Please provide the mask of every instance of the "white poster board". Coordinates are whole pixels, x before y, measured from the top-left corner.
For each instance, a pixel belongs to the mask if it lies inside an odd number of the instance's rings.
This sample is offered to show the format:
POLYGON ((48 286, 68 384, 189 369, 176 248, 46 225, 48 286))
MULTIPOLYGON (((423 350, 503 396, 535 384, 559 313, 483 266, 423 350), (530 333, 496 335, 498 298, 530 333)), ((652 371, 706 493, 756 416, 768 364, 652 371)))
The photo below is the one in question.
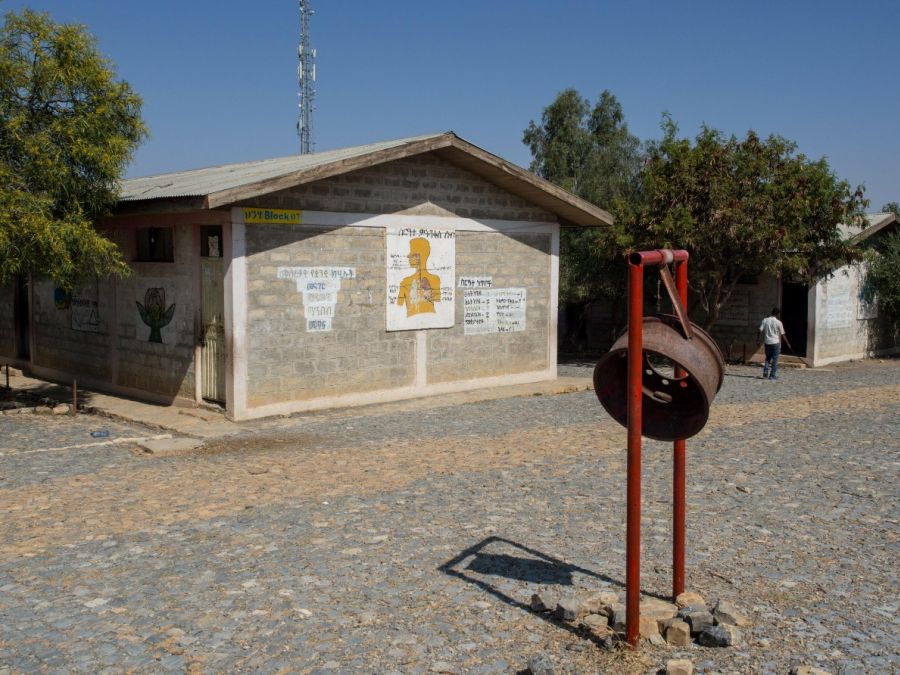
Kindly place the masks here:
POLYGON ((487 288, 483 289, 464 289, 464 335, 473 335, 499 333, 520 332, 525 330, 526 322, 527 295, 525 288, 487 288))
POLYGON ((453 327, 455 320, 454 300, 455 272, 455 254, 456 232, 429 228, 410 227, 386 230, 386 329, 390 331, 453 327))
POLYGON ((278 267, 277 272, 277 279, 295 280, 297 291, 303 297, 305 326, 307 332, 330 332, 332 328, 332 320, 335 316, 338 296, 343 280, 356 279, 356 270, 352 267, 335 267, 318 266, 314 267, 278 267))

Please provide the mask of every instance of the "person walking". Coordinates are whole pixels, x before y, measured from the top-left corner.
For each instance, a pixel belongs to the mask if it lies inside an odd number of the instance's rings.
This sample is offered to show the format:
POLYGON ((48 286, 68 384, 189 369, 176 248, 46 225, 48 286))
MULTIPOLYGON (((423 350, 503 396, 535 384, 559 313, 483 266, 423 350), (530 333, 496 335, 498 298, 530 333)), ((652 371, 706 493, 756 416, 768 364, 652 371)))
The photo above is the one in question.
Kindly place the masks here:
POLYGON ((786 335, 783 323, 779 320, 780 310, 777 306, 771 310, 771 315, 763 319, 759 328, 759 334, 757 338, 757 348, 760 344, 760 340, 764 340, 765 358, 762 377, 766 379, 777 380, 778 363, 782 338, 789 349, 793 349, 786 335))

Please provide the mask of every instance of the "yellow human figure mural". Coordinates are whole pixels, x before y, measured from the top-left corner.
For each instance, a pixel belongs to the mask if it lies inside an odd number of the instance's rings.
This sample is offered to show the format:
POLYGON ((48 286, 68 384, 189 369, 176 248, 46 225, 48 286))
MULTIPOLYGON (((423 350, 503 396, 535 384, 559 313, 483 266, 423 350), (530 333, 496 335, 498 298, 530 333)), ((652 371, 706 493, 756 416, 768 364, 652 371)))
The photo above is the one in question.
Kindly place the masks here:
POLYGON ((397 305, 406 305, 407 317, 423 313, 436 313, 434 303, 441 301, 440 277, 427 271, 427 263, 430 252, 430 244, 426 238, 415 238, 410 241, 410 251, 408 255, 409 265, 415 269, 414 273, 404 278, 401 282, 397 305))

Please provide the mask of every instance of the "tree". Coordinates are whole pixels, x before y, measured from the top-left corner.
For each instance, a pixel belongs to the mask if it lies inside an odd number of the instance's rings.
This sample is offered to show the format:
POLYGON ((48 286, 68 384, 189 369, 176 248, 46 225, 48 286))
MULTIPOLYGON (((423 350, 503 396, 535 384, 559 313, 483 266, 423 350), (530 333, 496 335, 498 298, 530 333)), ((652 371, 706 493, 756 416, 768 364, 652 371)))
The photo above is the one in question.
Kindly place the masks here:
POLYGON ((643 175, 646 203, 631 224, 637 241, 654 242, 653 247, 685 247, 691 254, 690 280, 692 288, 707 316, 706 327, 712 326, 741 277, 765 273, 810 282, 857 258, 860 254, 842 240, 838 223, 861 224, 864 201, 862 188, 852 189, 846 181, 839 180, 824 159, 812 160, 796 152, 795 144, 777 135, 762 139, 750 130, 743 140, 704 126, 693 142, 679 137, 676 124, 666 115, 663 122, 663 138, 651 147, 643 175))
POLYGON ((887 203, 882 207, 881 212, 886 213, 893 213, 896 215, 900 215, 900 203, 893 201, 887 203))
MULTIPOLYGON (((531 170, 582 198, 609 211, 615 216, 621 211, 630 209, 640 193, 641 145, 639 139, 629 132, 621 106, 613 94, 605 89, 593 106, 574 89, 565 89, 543 112, 540 125, 531 120, 522 138, 532 154, 531 170)), ((560 294, 563 303, 583 314, 576 321, 582 323, 586 303, 595 300, 608 300, 614 303, 613 314, 619 313, 615 305, 623 301, 625 271, 622 252, 632 244, 628 232, 616 224, 608 228, 565 229, 562 233, 560 247, 560 294)))
POLYGON ((96 231, 92 224, 115 204, 119 178, 146 132, 140 116, 141 100, 124 81, 116 81, 113 64, 98 52, 96 41, 83 26, 54 23, 48 15, 25 9, 21 14, 7 13, 0 31, 0 261, 0 285, 18 275, 31 273, 70 289, 80 277, 128 274, 129 269, 116 245, 96 231))
POLYGON ((900 230, 880 239, 873 247, 868 256, 868 266, 863 293, 865 299, 876 304, 883 323, 891 333, 895 333, 900 324, 900 230))

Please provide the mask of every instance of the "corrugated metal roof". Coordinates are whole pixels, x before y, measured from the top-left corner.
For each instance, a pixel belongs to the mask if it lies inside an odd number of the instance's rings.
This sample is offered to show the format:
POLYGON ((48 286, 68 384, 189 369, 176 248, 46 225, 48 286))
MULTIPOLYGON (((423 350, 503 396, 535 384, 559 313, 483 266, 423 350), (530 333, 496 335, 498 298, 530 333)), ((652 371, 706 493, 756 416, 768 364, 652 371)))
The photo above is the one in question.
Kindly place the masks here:
POLYGON ((896 214, 890 213, 877 213, 875 214, 865 214, 866 223, 863 227, 840 224, 838 226, 843 240, 850 240, 861 241, 869 237, 897 218, 896 214))
POLYGON ((343 160, 366 155, 412 143, 440 137, 444 134, 430 134, 365 145, 343 148, 329 151, 224 165, 125 180, 121 184, 120 201, 132 201, 149 199, 205 196, 217 192, 300 171, 308 170, 343 160))

